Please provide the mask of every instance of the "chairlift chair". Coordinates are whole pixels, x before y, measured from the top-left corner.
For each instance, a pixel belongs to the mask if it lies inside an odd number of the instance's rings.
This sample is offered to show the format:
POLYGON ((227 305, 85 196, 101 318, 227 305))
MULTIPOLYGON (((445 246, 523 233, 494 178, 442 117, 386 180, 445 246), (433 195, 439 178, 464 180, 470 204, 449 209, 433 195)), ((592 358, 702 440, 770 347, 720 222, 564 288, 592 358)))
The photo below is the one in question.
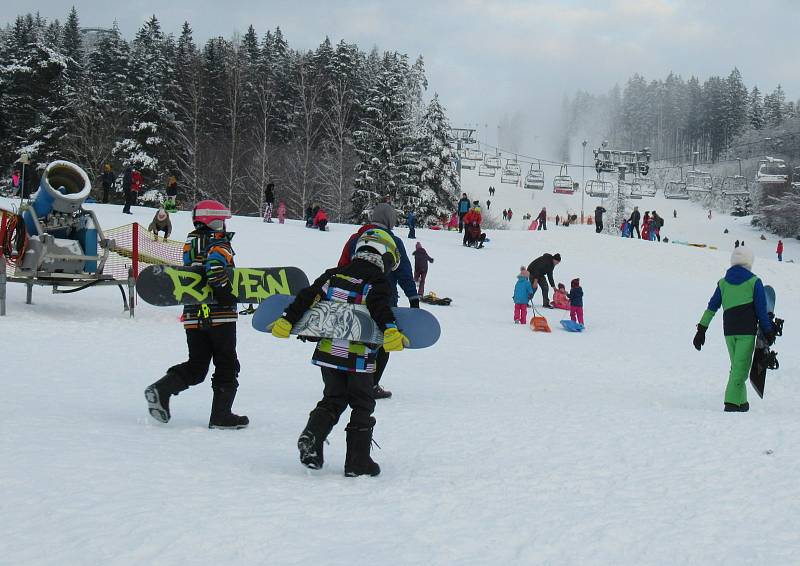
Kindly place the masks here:
POLYGON ((484 165, 490 168, 495 169, 500 169, 502 166, 501 161, 499 156, 485 156, 484 161, 484 165))
POLYGON ((665 184, 664 191, 664 199, 685 200, 689 199, 689 194, 687 190, 687 184, 683 181, 670 181, 665 184))
POLYGON ((712 192, 713 186, 713 179, 710 173, 693 170, 688 172, 686 178, 686 190, 690 193, 696 193, 707 194, 712 192))
POLYGON ((553 192, 559 194, 566 194, 570 195, 574 194, 575 190, 572 177, 568 175, 567 165, 563 164, 558 175, 553 178, 553 192))
POLYGON ((483 152, 479 149, 466 148, 466 159, 474 161, 482 161, 484 157, 483 152))
POLYGON ((507 159, 501 174, 501 183, 510 184, 518 184, 521 174, 521 169, 515 158, 515 160, 507 159))
POLYGON ((738 175, 734 176, 728 176, 723 179, 721 189, 721 193, 723 197, 736 197, 749 195, 749 189, 747 181, 745 177, 738 175))
POLYGON ((657 192, 657 187, 653 179, 649 179, 639 178, 636 182, 638 183, 641 189, 641 193, 643 197, 655 197, 657 192))
POLYGON ((638 181, 633 181, 631 182, 625 182, 624 186, 627 190, 627 197, 631 199, 642 199, 642 188, 638 181))
POLYGON ((756 176, 756 180, 759 184, 778 185, 789 183, 789 170, 784 160, 768 157, 759 161, 759 165, 756 176))
POLYGON ((496 168, 491 167, 484 162, 479 165, 478 170, 478 175, 482 177, 495 177, 496 168))
POLYGON ((526 176, 524 184, 524 188, 529 189, 539 190, 543 190, 544 186, 544 174, 539 164, 537 169, 533 169, 533 164, 532 164, 529 172, 526 176))
POLYGON ((476 169, 477 164, 476 161, 475 161, 468 159, 462 159, 461 162, 461 168, 463 169, 472 170, 476 169))
POLYGON ((586 188, 586 192, 590 197, 601 198, 607 198, 611 193, 613 189, 613 183, 609 181, 599 179, 587 181, 586 188))

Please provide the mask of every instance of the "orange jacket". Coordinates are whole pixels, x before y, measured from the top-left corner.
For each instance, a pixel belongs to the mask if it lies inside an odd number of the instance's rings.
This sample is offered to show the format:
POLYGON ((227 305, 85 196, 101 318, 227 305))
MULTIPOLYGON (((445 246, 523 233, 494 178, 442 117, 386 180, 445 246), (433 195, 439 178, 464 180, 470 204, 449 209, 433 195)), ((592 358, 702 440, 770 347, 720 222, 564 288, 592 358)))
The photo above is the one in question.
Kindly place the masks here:
POLYGON ((473 222, 477 222, 478 225, 480 225, 482 221, 482 217, 480 211, 472 209, 465 215, 463 220, 466 225, 470 224, 473 222))

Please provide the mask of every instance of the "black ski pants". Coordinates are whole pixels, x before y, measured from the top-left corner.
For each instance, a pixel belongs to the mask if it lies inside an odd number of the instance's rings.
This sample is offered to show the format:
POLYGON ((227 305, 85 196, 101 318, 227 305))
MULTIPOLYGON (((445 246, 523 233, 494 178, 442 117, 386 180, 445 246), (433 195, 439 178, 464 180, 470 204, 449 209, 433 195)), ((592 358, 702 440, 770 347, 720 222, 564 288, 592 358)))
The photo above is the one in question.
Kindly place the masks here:
POLYGON ((464 227, 463 220, 466 213, 462 213, 460 212, 458 213, 459 221, 459 233, 461 233, 462 232, 464 227))
POLYGON ((133 191, 129 190, 124 192, 125 203, 123 208, 123 212, 128 213, 130 212, 130 206, 136 205, 137 197, 138 192, 133 191))
POLYGON ((602 219, 598 219, 600 220, 596 220, 596 233, 601 233, 603 229, 604 225, 602 219))
MULTIPOLYGON (((550 302, 549 295, 549 286, 546 277, 542 277, 542 278, 538 280, 538 286, 541 290, 542 296, 542 303, 544 307, 549 307, 550 302)), ((533 278, 530 279, 532 286, 534 283, 533 278)))
POLYGON ((189 328, 185 329, 188 347, 189 359, 183 363, 172 367, 167 371, 177 373, 188 386, 200 384, 205 380, 212 359, 214 363, 214 372, 212 378, 212 387, 215 389, 220 387, 233 386, 234 389, 238 388, 238 377, 240 366, 236 351, 236 323, 230 322, 207 328, 193 329, 189 328))
POLYGON ((317 403, 317 409, 324 409, 334 416, 336 422, 349 405, 351 409, 350 424, 355 428, 372 428, 375 422, 372 416, 376 404, 373 395, 374 373, 357 373, 325 367, 320 367, 324 384, 323 398, 317 403))
POLYGON ((539 221, 537 228, 537 231, 543 230, 547 231, 547 221, 546 217, 539 221))
POLYGON ((641 239, 640 229, 639 228, 639 224, 637 223, 631 223, 631 232, 630 236, 632 239, 634 229, 635 229, 637 236, 637 238, 641 239))

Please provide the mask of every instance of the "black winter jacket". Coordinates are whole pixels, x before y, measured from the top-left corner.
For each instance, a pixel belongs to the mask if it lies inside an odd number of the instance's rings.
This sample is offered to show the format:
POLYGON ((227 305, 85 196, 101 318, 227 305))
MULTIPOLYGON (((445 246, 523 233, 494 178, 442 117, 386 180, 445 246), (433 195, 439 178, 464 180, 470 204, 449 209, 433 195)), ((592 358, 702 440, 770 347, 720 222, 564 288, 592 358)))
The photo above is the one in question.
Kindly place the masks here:
POLYGON ((556 287, 553 278, 553 271, 555 266, 553 257, 550 253, 546 253, 531 262, 528 266, 529 277, 532 283, 534 279, 541 280, 546 277, 548 280, 551 287, 556 287))

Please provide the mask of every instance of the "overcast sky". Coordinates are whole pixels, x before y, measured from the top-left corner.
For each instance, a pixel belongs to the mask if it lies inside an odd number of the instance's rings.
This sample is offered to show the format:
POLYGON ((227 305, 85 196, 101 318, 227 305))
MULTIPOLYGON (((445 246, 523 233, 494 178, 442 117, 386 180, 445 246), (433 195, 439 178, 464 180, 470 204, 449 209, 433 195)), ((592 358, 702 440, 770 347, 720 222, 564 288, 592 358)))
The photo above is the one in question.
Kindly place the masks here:
MULTIPOLYGON (((367 50, 376 44, 380 49, 407 52, 412 60, 421 53, 426 63, 431 91, 439 92, 454 125, 488 124, 488 139, 493 140, 502 116, 516 114, 528 124, 524 150, 531 153, 550 149, 547 139, 563 95, 582 89, 601 94, 638 71, 648 79, 664 78, 671 70, 687 78, 693 74, 703 79, 713 74, 727 75, 734 66, 740 69, 749 88, 756 83, 762 91, 771 91, 780 82, 790 100, 800 99, 800 0, 606 0, 485 1, 479 0, 400 0, 389 2, 341 0, 284 1, 266 0, 171 0, 165 3, 151 0, 74 0, 83 27, 108 27, 115 18, 128 39, 147 17, 156 13, 165 31, 177 34, 183 21, 189 20, 199 44, 210 37, 244 32, 251 23, 260 34, 279 25, 293 48, 315 48, 327 35, 335 42, 342 38, 367 50)), ((2 19, 37 9, 46 18, 65 18, 71 2, 52 0, 3 0, 2 19)))

